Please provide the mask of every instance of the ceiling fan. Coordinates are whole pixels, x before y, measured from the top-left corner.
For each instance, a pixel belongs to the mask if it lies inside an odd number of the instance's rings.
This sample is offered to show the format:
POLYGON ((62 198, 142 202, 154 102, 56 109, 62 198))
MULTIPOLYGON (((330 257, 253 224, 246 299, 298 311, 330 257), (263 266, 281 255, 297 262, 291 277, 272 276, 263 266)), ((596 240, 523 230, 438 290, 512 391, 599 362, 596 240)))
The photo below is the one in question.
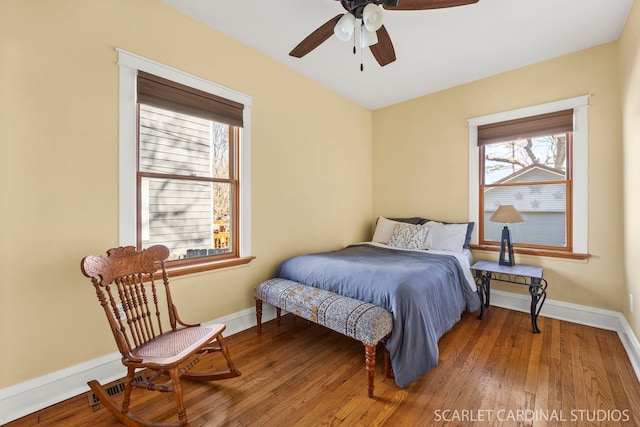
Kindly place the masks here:
POLYGON ((348 41, 354 35, 354 53, 356 52, 355 39, 356 20, 361 20, 360 31, 360 44, 361 48, 369 47, 380 66, 384 66, 396 60, 395 51, 389 35, 382 22, 382 11, 380 5, 387 10, 403 10, 412 11, 454 7, 472 4, 480 0, 335 0, 340 2, 343 7, 347 12, 333 17, 300 42, 288 55, 299 58, 306 55, 325 41, 333 34, 342 41, 348 41))

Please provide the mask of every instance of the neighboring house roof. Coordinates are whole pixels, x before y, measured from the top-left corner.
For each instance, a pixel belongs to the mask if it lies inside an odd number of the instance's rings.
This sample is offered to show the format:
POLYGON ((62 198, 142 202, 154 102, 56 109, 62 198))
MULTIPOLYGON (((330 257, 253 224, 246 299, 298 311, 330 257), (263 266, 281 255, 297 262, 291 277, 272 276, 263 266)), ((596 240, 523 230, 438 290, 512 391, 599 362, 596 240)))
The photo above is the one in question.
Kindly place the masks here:
POLYGON ((564 179, 565 173, 563 170, 555 168, 539 163, 534 163, 523 168, 495 182, 496 184, 514 182, 519 182, 523 181, 522 177, 526 175, 526 181, 532 181, 532 172, 538 171, 543 172, 542 177, 547 179, 541 179, 541 181, 555 180, 564 179), (548 174, 544 174, 544 172, 548 172, 548 174))
MULTIPOLYGON (((566 189, 564 184, 554 184, 542 185, 538 185, 499 187, 492 187, 486 190, 484 196, 486 211, 492 211, 501 205, 513 205, 520 212, 540 213, 547 212, 566 212, 566 189)), ((565 175, 564 171, 540 164, 532 164, 496 182, 500 184, 526 182, 539 182, 563 180, 565 175)))

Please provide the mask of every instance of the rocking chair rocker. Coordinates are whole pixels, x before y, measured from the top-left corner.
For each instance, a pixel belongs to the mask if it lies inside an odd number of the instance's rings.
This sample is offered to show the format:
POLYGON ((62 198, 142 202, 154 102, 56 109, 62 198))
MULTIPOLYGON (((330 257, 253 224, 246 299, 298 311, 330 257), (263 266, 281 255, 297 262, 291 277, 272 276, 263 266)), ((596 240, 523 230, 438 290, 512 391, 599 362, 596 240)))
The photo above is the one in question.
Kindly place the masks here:
MULTIPOLYGON (((120 407, 95 379, 87 383, 108 411, 123 423, 130 426, 187 426, 187 418, 180 379, 211 381, 239 376, 240 372, 235 368, 223 339, 224 324, 202 325, 184 323, 179 317, 170 293, 168 277, 164 262, 170 254, 166 246, 156 245, 139 252, 132 246, 113 248, 107 251, 108 257, 89 255, 82 260, 81 267, 83 274, 91 279, 122 357, 122 364, 128 368, 124 384, 124 396, 120 407), (132 388, 174 393, 179 422, 172 424, 148 421, 129 410, 132 388), (221 352, 225 359, 228 369, 216 372, 188 372, 207 353, 221 352), (159 297, 154 279, 159 266, 163 285, 164 283, 170 329, 165 331, 162 324, 159 297), (134 381, 136 369, 147 369, 156 373, 147 380, 134 381)), ((166 315, 162 320, 166 322, 166 315)))

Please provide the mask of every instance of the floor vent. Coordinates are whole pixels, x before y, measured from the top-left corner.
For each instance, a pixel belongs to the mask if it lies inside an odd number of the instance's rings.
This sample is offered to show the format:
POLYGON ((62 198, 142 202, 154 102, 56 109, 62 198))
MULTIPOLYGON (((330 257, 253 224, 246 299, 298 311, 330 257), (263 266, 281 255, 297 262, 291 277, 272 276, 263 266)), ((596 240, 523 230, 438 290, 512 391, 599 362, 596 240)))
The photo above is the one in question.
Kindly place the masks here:
MULTIPOLYGON (((124 392, 124 379, 122 379, 105 388, 105 392, 111 397, 115 396, 124 392)), ((88 394, 89 408, 99 404, 100 401, 93 391, 88 394)), ((146 381, 147 379, 146 375, 141 372, 134 377, 134 381, 146 381)))

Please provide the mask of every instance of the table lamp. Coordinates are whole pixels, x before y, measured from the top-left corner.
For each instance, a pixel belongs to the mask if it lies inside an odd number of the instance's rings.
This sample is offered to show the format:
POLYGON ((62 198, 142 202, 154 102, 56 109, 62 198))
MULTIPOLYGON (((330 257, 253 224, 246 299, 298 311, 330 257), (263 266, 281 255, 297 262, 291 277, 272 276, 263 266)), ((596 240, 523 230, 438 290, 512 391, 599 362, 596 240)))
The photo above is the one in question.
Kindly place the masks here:
POLYGON ((502 231, 499 261, 499 265, 511 266, 515 265, 513 251, 508 224, 513 223, 524 222, 523 218, 518 212, 513 205, 500 205, 491 217, 489 221, 504 223, 504 227, 502 231))

